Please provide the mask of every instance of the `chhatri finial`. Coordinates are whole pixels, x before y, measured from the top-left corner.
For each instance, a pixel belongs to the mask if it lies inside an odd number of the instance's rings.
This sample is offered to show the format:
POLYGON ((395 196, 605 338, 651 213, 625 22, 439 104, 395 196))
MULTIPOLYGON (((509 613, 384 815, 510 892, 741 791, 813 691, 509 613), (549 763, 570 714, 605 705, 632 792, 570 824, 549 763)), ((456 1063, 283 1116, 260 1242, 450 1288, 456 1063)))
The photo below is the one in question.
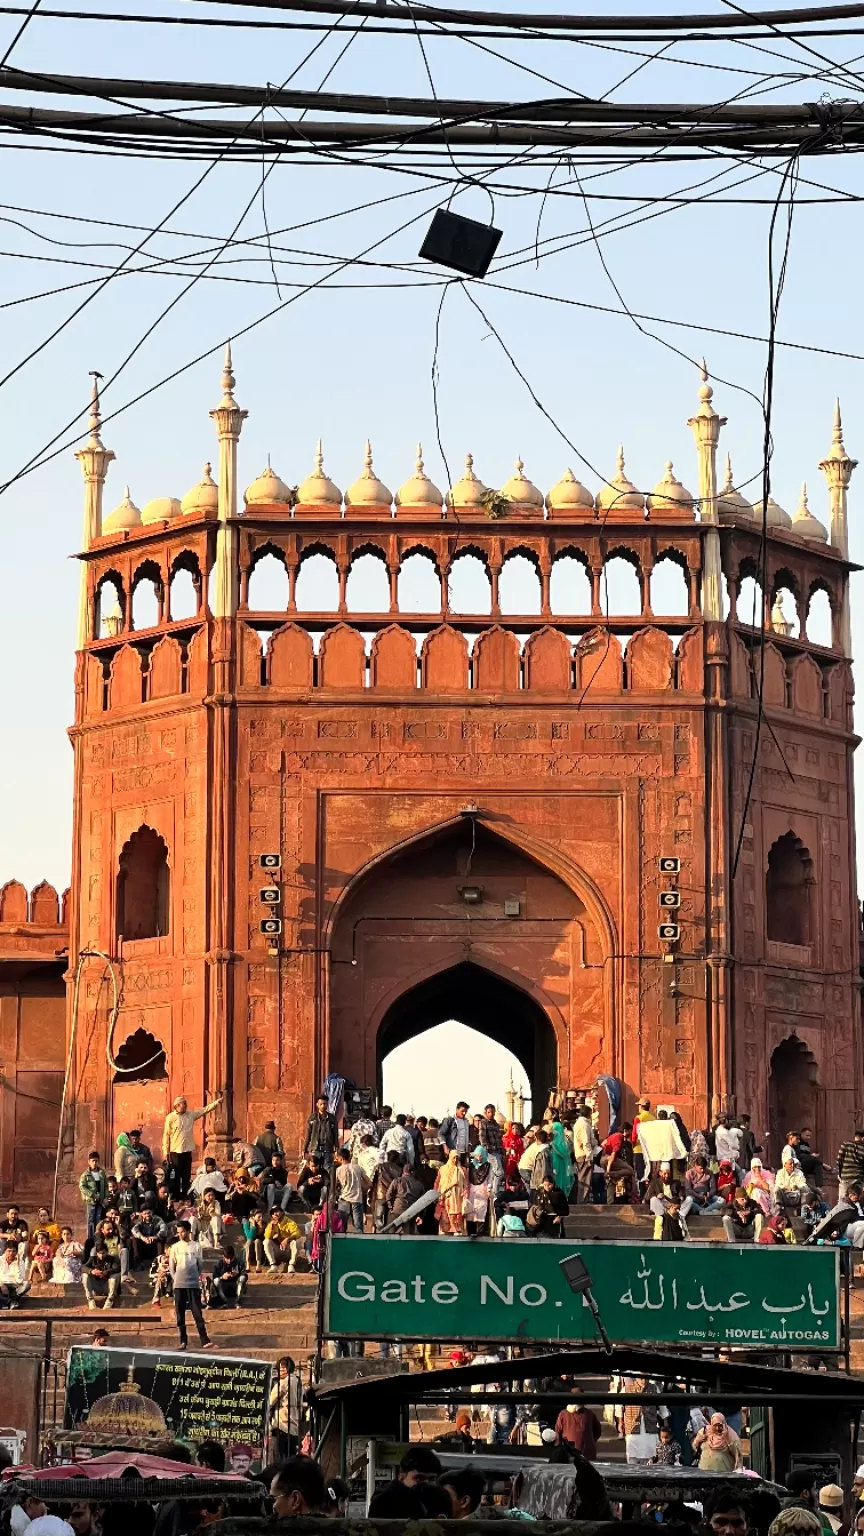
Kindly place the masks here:
POLYGON ((733 478, 733 472, 731 458, 731 454, 727 452, 726 459, 726 467, 725 472, 726 476, 724 488, 724 492, 732 492, 735 488, 733 478))
POLYGON ((91 369, 92 385, 89 423, 90 437, 90 445, 102 448, 101 435, 101 407, 99 387, 99 382, 103 376, 100 372, 91 369))
POLYGON ((236 381, 233 371, 231 345, 230 340, 226 345, 223 364, 222 385, 224 398, 223 403, 234 404, 234 397, 233 392, 236 381))
POLYGON ((371 441, 367 439, 365 448, 364 465, 364 470, 367 475, 371 476, 373 472, 373 461, 371 445, 371 441))
POLYGON ((422 444, 418 441, 416 452, 415 470, 418 477, 425 477, 425 473, 423 455, 422 444))
POLYGON ((323 451, 322 440, 319 438, 316 445, 315 458, 315 473, 318 475, 323 475, 323 451))
POLYGON ((799 514, 804 515, 809 515, 809 506, 806 482, 802 482, 799 509, 799 514))
POLYGON ((835 401, 834 417, 833 424, 833 442, 841 446, 843 441, 842 432, 842 423, 839 396, 835 401))
POLYGON ((619 445, 617 450, 616 467, 616 475, 623 475, 625 467, 625 462, 623 445, 619 445))
POLYGON ((706 404, 710 404, 713 397, 713 388, 709 381, 709 376, 705 359, 703 358, 701 366, 701 376, 702 382, 699 389, 699 396, 701 401, 706 404))

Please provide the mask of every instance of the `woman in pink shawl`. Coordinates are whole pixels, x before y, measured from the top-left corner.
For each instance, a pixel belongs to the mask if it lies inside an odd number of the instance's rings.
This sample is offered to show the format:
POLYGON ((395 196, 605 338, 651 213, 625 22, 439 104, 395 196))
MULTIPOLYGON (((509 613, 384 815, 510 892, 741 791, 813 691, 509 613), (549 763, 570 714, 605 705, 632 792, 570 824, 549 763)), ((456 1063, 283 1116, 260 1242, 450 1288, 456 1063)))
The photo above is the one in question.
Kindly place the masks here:
POLYGON ((514 1122, 507 1122, 505 1128, 502 1140, 505 1154, 505 1177, 512 1178, 518 1172, 518 1165, 525 1149, 524 1137, 522 1133, 522 1126, 514 1122))
POLYGON ((344 1233, 346 1229, 345 1221, 337 1207, 329 1199, 324 1201, 313 1221, 311 1237, 310 1256, 313 1269, 319 1273, 322 1258, 323 1238, 325 1232, 336 1233, 344 1233))
POLYGON ((742 1183, 747 1195, 758 1204, 765 1217, 771 1217, 776 1209, 774 1193, 774 1173, 764 1167, 758 1156, 751 1159, 750 1170, 742 1183))

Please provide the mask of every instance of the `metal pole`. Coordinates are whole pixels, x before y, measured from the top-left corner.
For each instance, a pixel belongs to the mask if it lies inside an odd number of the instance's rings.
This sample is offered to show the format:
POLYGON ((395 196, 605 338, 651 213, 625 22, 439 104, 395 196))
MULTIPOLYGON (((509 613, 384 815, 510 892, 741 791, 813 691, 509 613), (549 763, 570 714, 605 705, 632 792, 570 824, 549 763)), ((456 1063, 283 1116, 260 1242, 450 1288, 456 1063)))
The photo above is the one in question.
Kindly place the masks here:
POLYGON ((851 1289, 853 1269, 852 1249, 841 1251, 841 1269, 844 1285, 844 1314, 843 1327, 845 1370, 848 1375, 852 1375, 851 1364, 851 1289))
POLYGON ((366 1489, 366 1515, 368 1516, 370 1504, 375 1492, 376 1464, 376 1443, 375 1439, 368 1439, 367 1444, 366 1489))
POLYGON ((347 1473, 347 1414, 344 1398, 340 1405, 340 1428, 339 1475, 344 1481, 347 1473))

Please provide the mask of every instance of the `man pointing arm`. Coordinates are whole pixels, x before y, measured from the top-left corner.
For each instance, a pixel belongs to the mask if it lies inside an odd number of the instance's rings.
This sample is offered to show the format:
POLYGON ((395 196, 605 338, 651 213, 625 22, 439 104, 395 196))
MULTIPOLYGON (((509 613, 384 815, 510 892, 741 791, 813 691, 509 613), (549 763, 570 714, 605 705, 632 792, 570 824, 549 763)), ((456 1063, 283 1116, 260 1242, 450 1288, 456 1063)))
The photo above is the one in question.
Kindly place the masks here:
POLYGON ((168 1168, 168 1180, 173 1194, 183 1196, 187 1194, 191 1177, 192 1157, 195 1149, 194 1130, 195 1122, 215 1110, 223 1100, 225 1093, 220 1093, 214 1100, 198 1110, 190 1110, 185 1096, 176 1097, 172 1110, 165 1118, 162 1142, 162 1154, 168 1168))

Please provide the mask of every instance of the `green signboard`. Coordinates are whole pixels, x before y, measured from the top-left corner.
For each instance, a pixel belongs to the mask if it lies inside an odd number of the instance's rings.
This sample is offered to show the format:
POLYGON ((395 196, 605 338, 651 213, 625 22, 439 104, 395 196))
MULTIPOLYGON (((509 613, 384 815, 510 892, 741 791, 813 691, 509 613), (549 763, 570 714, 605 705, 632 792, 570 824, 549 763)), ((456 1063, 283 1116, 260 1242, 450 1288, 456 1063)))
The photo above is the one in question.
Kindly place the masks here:
POLYGON ((838 1255, 835 1249, 697 1243, 671 1244, 339 1235, 331 1243, 326 1292, 326 1331, 329 1335, 407 1339, 594 1342, 597 1337, 590 1309, 582 1296, 572 1292, 560 1267, 561 1260, 578 1251, 586 1263, 605 1328, 613 1341, 647 1344, 726 1344, 736 1347, 834 1350, 840 1348, 838 1255))

